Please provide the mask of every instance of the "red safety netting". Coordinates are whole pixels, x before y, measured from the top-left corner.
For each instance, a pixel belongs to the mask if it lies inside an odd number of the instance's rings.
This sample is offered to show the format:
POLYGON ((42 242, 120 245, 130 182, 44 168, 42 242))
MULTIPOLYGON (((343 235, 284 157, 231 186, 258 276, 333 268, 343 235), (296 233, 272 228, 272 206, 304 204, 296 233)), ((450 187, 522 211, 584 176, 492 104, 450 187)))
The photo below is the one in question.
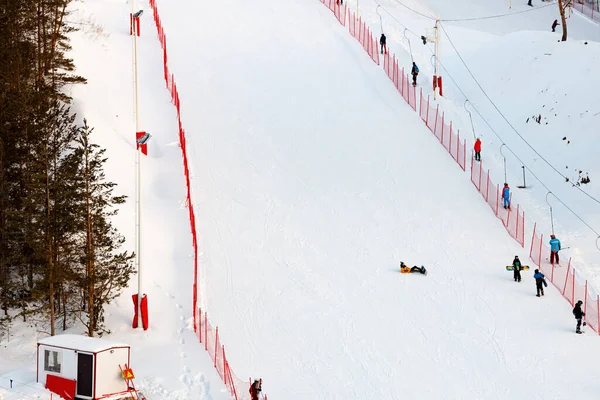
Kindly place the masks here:
POLYGON ((542 245, 543 235, 538 236, 537 231, 537 223, 535 223, 534 226, 531 243, 530 250, 530 257, 534 262, 537 266, 541 266, 542 262, 541 263, 542 257, 542 245))
POLYGON ((503 200, 500 195, 501 191, 500 186, 492 182, 489 170, 483 172, 483 163, 479 161, 477 166, 472 156, 471 163, 471 181, 491 208, 496 216, 500 219, 511 236, 523 247, 525 243, 524 238, 524 230, 525 220, 524 211, 520 210, 520 205, 514 205, 512 201, 512 192, 510 195, 510 206, 505 210, 503 200))
POLYGON ((340 23, 344 26, 346 25, 347 6, 346 4, 342 6, 340 0, 319 0, 332 11, 340 23))
POLYGON ((379 57, 378 44, 376 39, 374 39, 372 34, 370 30, 367 25, 359 16, 358 20, 353 12, 349 12, 349 24, 348 22, 349 31, 354 38, 357 39, 374 62, 378 65, 380 64, 379 57))
POLYGON ((247 399, 249 394, 244 382, 237 378, 232 372, 225 356, 224 348, 219 342, 218 329, 213 330, 209 323, 206 314, 198 313, 197 303, 198 249, 194 208, 191 196, 191 189, 189 165, 187 154, 185 131, 181 121, 181 104, 174 75, 168 70, 167 41, 155 0, 149 0, 151 6, 160 44, 163 50, 163 63, 165 84, 171 95, 172 104, 176 107, 180 146, 182 153, 183 167, 186 185, 186 203, 189 213, 190 226, 192 237, 194 267, 193 292, 193 312, 194 330, 198 335, 201 342, 210 355, 219 374, 234 399, 247 399))
MULTIPOLYGON (((538 225, 534 225, 530 253, 530 257, 550 279, 568 301, 572 304, 576 298, 584 299, 586 310, 586 318, 590 327, 597 331, 600 320, 600 297, 590 295, 587 281, 583 284, 578 283, 570 263, 566 269, 558 265, 552 266, 547 262, 542 264, 543 242, 543 235, 538 236, 536 230, 538 225)), ((525 216, 519 205, 512 204, 512 193, 510 198, 511 208, 504 209, 500 186, 492 182, 489 170, 484 171, 482 163, 475 165, 472 157, 471 168, 471 181, 495 214, 503 223, 508 233, 524 248, 524 234, 525 216)), ((445 120, 444 113, 439 110, 439 105, 432 107, 428 96, 427 103, 423 101, 422 89, 420 95, 419 114, 421 118, 464 171, 466 168, 466 139, 461 142, 459 132, 454 133, 452 123, 448 124, 445 120)), ((404 68, 400 71, 397 59, 386 50, 383 62, 383 69, 407 103, 416 111, 416 88, 412 87, 409 77, 404 72, 404 68)), ((377 45, 364 22, 353 13, 350 13, 348 25, 350 33, 360 42, 375 62, 379 64, 377 45)), ((574 8, 594 19, 598 18, 599 10, 593 6, 583 4, 584 0, 575 0, 574 8)), ((333 10, 331 2, 336 0, 320 0, 333 10)))
POLYGON ((209 321, 207 313, 198 308, 197 316, 198 320, 195 322, 199 329, 196 331, 199 342, 204 344, 204 348, 209 354, 214 366, 233 398, 238 399, 249 399, 248 387, 246 383, 233 374, 228 363, 224 347, 220 340, 218 327, 213 327, 209 321))
POLYGON ((444 113, 439 114, 439 105, 432 109, 429 103, 430 101, 429 96, 426 103, 423 99, 422 89, 420 92, 420 101, 419 112, 421 118, 444 147, 463 170, 466 170, 466 140, 461 141, 460 132, 454 132, 452 122, 448 125, 445 120, 444 113))
POLYGON ((383 66, 384 70, 398 91, 407 103, 416 111, 416 87, 411 85, 409 77, 404 71, 404 67, 400 72, 398 62, 395 56, 391 56, 387 51, 383 57, 383 66))
POLYGON ((574 0, 576 1, 571 1, 572 7, 594 21, 600 22, 600 13, 599 6, 598 2, 592 2, 581 0, 574 0))

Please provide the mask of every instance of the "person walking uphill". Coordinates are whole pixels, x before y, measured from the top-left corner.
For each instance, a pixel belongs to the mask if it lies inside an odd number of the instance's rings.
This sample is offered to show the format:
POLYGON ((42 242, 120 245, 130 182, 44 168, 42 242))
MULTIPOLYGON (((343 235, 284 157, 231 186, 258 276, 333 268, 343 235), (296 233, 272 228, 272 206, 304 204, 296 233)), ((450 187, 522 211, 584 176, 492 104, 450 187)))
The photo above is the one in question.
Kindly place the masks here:
POLYGON ((474 157, 475 161, 481 161, 480 153, 481 151, 481 146, 482 144, 480 139, 478 138, 477 138, 474 145, 474 149, 475 155, 474 157))
POLYGON ((553 266, 556 260, 556 264, 559 264, 559 254, 558 254, 561 249, 561 245, 560 240, 556 238, 554 234, 551 235, 551 239, 549 242, 551 249, 550 261, 553 266))
POLYGON ((382 33, 380 38, 381 54, 384 54, 384 49, 386 54, 387 54, 386 39, 386 37, 384 33, 382 33))
POLYGON ((552 32, 555 32, 556 27, 561 24, 558 23, 558 19, 557 21, 556 18, 552 24, 552 32))
POLYGON ((417 63, 413 62, 411 73, 413 80, 413 86, 416 86, 417 82, 417 77, 419 73, 419 69, 416 64, 417 63))
POLYGON ((505 183, 503 188, 502 191, 502 196, 504 209, 510 209, 510 189, 507 183, 505 183))
POLYGON ((536 286, 537 292, 536 297, 544 296, 544 286, 548 287, 547 286, 547 282, 545 281, 545 277, 543 273, 536 269, 533 276, 536 282, 536 286))
MULTIPOLYGON (((581 307, 583 303, 580 299, 576 304, 572 311, 574 315, 576 320, 577 320, 576 333, 580 334, 582 333, 581 328, 583 317, 585 316, 585 312, 582 311, 581 307)), ((583 322, 583 326, 587 326, 585 322, 583 322)))
POLYGON ((516 254, 512 264, 513 268, 513 276, 515 281, 517 282, 521 282, 521 272, 523 269, 521 262, 516 254))

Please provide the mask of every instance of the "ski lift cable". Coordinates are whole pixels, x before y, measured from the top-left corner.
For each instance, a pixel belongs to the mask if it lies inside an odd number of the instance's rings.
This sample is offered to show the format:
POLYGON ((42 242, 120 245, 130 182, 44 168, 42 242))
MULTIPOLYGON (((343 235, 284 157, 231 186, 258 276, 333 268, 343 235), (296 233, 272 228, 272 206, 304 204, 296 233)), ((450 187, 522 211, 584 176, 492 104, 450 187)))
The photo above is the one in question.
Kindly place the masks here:
MULTIPOLYGON (((555 195, 556 199, 570 212, 579 220, 593 232, 600 237, 600 234, 580 216, 562 200, 555 195)), ((507 148, 515 157, 546 190, 550 191, 549 187, 529 168, 525 162, 519 158, 516 154, 510 147, 506 146, 507 148)), ((501 136, 498 133, 491 125, 478 109, 469 101, 474 110, 494 135, 502 140, 501 136)), ((446 74, 458 89, 465 99, 469 100, 468 97, 464 91, 458 84, 449 71, 440 60, 440 66, 445 70, 446 74)), ((597 246, 600 251, 600 244, 597 246)))
POLYGON ((471 104, 470 103, 470 100, 467 98, 464 103, 464 107, 467 112, 469 115, 473 136, 475 140, 477 137, 477 135, 476 135, 473 121, 471 112, 470 111, 467 107, 467 103, 471 104))
MULTIPOLYGON (((564 179, 568 178, 562 173, 531 145, 506 117, 492 100, 476 78, 464 60, 446 31, 443 25, 441 25, 443 31, 449 42, 459 58, 461 62, 484 95, 504 120, 510 127, 532 151, 546 163, 553 170, 564 179)), ((600 205, 600 200, 597 199, 577 186, 572 185, 578 190, 600 205)), ((510 151, 522 162, 512 150, 510 151)))
MULTIPOLYGON (((537 11, 549 7, 554 6, 554 4, 549 4, 525 10, 509 13, 500 14, 487 16, 466 18, 446 19, 440 19, 440 22, 465 22, 470 21, 483 20, 506 17, 524 13, 537 11)), ((436 16, 427 15, 410 7, 398 0, 392 0, 407 9, 418 15, 433 20, 437 20, 436 16)))
POLYGON ((509 13, 495 15, 480 17, 476 17, 460 19, 441 19, 440 22, 461 22, 481 20, 491 19, 504 17, 511 16, 524 13, 537 11, 547 7, 554 6, 554 4, 550 4, 546 5, 540 6, 530 9, 509 13))
POLYGON ((436 21, 438 19, 434 16, 425 14, 410 7, 404 4, 401 1, 397 0, 393 0, 397 3, 405 8, 406 8, 414 13, 426 18, 436 21))
MULTIPOLYGON (((473 104, 448 69, 441 60, 438 60, 441 67, 466 100, 466 101, 470 103, 474 110, 484 122, 486 125, 495 136, 502 140, 499 134, 482 114, 473 104)), ((600 250, 600 234, 580 216, 563 201, 559 197, 555 196, 558 201, 579 220, 593 232, 598 235, 596 247, 600 250)), ((522 160, 507 146, 507 148, 515 157, 546 190, 551 191, 546 184, 528 167, 526 163, 522 160)), ((406 32, 410 32, 418 38, 421 36, 411 30, 386 9, 385 7, 381 6, 381 9, 386 12, 389 16, 401 26, 405 28, 404 34, 406 38, 406 32)), ((464 65, 466 66, 456 48, 442 25, 440 24, 445 34, 452 46, 459 56, 464 65)), ((581 191, 597 202, 600 202, 584 191, 581 191)), ((435 56, 434 52, 428 47, 427 47, 431 53, 435 56)), ((372 0, 377 4, 379 5, 376 0, 372 0)), ((561 173, 557 171, 561 177, 561 173)), ((574 186, 580 190, 578 187, 574 186)))

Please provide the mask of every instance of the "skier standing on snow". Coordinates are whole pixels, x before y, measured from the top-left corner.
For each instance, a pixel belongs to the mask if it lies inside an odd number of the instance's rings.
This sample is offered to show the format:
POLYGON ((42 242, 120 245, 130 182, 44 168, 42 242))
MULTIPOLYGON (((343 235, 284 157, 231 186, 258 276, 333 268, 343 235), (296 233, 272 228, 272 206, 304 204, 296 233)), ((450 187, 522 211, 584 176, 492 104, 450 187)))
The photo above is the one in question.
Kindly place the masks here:
POLYGON ((556 262, 557 265, 559 262, 559 255, 558 253, 561 249, 561 245, 560 240, 556 238, 554 234, 551 235, 551 239, 549 242, 551 249, 550 261, 552 265, 556 262))
POLYGON ((555 32, 556 27, 561 24, 558 23, 558 20, 555 19, 552 25, 552 32, 555 32))
POLYGON ((544 296, 544 291, 543 287, 548 285, 547 284, 545 280, 545 275, 537 269, 536 269, 533 276, 536 282, 537 295, 536 293, 537 297, 544 296))
POLYGON ((262 379, 258 380, 257 378, 252 384, 249 390, 250 396, 251 394, 251 400, 259 400, 259 397, 261 393, 262 388, 261 387, 262 383, 262 379))
POLYGON ((513 276, 515 281, 517 282, 521 282, 521 274, 520 272, 523 268, 519 259, 518 255, 516 255, 514 259, 512 264, 513 268, 513 276))
POLYGON ((502 188, 502 193, 503 203, 504 209, 510 209, 510 189, 507 183, 505 183, 503 189, 502 188))
POLYGON ((480 153, 481 151, 481 140, 478 138, 477 138, 474 145, 474 149, 475 155, 474 157, 475 161, 481 161, 480 153))
POLYGON ((413 65, 411 70, 411 74, 413 78, 413 86, 416 86, 417 82, 417 77, 419 72, 419 68, 417 66, 415 62, 413 62, 413 65))
POLYGON ((384 54, 384 49, 386 54, 387 54, 386 39, 386 37, 384 33, 382 33, 380 39, 381 50, 381 54, 384 54))
MULTIPOLYGON (((582 333, 581 330, 582 320, 585 315, 586 314, 582 311, 581 306, 583 303, 580 299, 576 304, 572 311, 577 321, 576 332, 577 333, 582 333)), ((586 326, 586 322, 583 322, 583 325, 586 326)))

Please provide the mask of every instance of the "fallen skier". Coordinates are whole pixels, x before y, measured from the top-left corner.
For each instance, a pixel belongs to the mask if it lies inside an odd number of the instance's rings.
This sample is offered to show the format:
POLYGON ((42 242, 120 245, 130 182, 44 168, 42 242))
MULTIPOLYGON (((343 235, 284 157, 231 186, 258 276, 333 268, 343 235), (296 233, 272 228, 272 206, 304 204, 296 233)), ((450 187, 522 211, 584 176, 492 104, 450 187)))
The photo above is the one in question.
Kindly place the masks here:
POLYGON ((427 275, 427 273, 426 269, 422 266, 421 267, 413 266, 412 268, 407 266, 402 262, 400 264, 400 272, 404 274, 409 273, 413 273, 418 272, 422 274, 427 275))

